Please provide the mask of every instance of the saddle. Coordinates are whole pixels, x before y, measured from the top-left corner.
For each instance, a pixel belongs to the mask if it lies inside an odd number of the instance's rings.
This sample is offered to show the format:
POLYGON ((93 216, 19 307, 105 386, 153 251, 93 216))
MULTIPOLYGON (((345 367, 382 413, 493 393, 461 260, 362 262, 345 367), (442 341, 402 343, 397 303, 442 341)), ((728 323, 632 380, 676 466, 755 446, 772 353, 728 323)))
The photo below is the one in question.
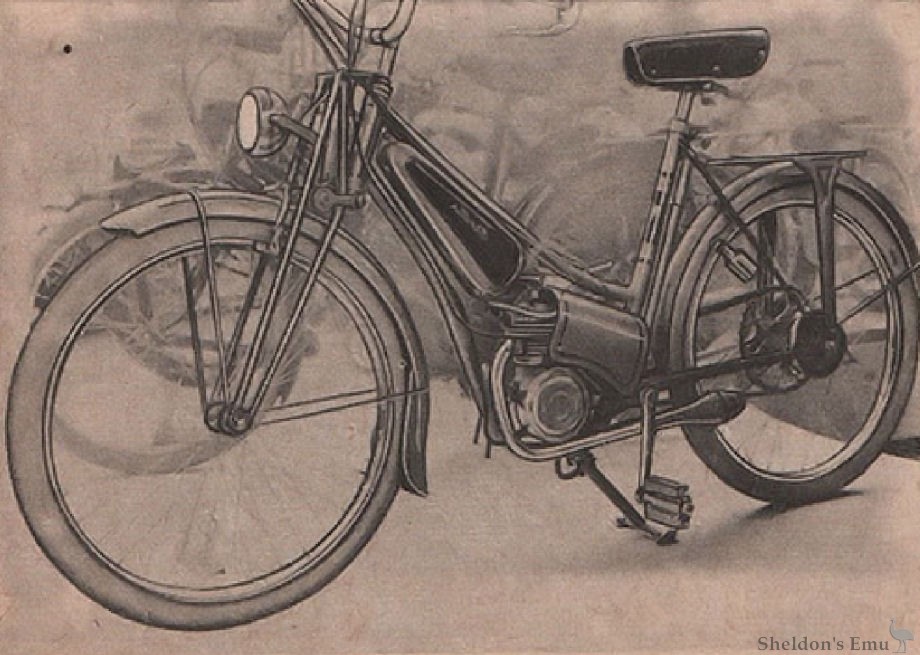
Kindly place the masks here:
POLYGON ((762 28, 743 28, 692 32, 678 35, 643 38, 629 41, 624 48, 624 65, 627 77, 631 82, 641 85, 675 88, 682 87, 701 87, 720 79, 742 78, 752 75, 761 69, 767 60, 770 44, 769 32, 762 28))

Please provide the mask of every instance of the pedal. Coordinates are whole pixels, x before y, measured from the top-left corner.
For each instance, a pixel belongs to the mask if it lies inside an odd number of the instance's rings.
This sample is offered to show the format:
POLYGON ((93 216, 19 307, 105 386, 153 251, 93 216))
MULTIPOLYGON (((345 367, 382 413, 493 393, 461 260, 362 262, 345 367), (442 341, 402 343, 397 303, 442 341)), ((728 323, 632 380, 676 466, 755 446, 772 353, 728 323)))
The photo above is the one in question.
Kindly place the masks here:
POLYGON ((727 268, 742 282, 746 283, 751 281, 757 273, 757 264, 749 254, 743 250, 736 249, 722 240, 717 247, 717 251, 721 256, 727 268))
POLYGON ((650 475, 646 479, 644 485, 639 491, 639 497, 644 506, 644 512, 646 520, 671 528, 680 530, 688 528, 694 507, 688 485, 666 477, 650 475))

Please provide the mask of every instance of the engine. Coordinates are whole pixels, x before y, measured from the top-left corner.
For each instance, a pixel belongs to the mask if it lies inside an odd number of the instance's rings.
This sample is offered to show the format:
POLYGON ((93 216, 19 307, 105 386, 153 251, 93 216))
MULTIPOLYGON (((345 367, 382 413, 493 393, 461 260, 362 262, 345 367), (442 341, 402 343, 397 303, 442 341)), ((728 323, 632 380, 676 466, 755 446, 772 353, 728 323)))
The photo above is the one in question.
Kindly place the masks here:
POLYGON ((502 373, 508 412, 516 431, 522 431, 542 443, 552 445, 564 443, 606 424, 612 416, 625 407, 625 400, 638 378, 646 352, 645 327, 634 317, 591 298, 544 287, 530 290, 514 304, 503 306, 503 322, 506 335, 512 340, 512 357, 502 373))
POLYGON ((517 381, 519 385, 518 419, 528 432, 542 441, 551 444, 562 443, 578 435, 587 423, 593 409, 594 400, 582 375, 577 369, 565 367, 555 367, 547 369, 525 367, 518 370, 517 381))

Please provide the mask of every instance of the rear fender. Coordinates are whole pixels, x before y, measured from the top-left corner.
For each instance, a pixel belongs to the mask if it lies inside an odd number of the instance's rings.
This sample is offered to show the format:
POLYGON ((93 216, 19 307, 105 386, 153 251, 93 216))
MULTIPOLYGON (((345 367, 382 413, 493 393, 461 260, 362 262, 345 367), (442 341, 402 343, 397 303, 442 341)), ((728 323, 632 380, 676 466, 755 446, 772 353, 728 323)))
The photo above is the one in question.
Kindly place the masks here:
MULTIPOLYGON (((403 487, 414 494, 424 496, 428 493, 426 455, 429 402, 429 383, 427 366, 419 337, 404 301, 392 279, 371 252, 351 235, 343 230, 336 236, 335 249, 374 287, 398 326, 403 340, 403 352, 407 364, 403 383, 406 391, 422 390, 409 396, 403 420, 401 451, 403 487)), ((181 223, 200 220, 195 202, 189 194, 174 194, 139 204, 112 215, 101 222, 101 228, 108 233, 126 233, 136 236, 142 236, 156 230, 181 223)), ((268 196, 229 190, 202 190, 199 196, 209 219, 241 218, 273 223, 279 208, 279 200, 268 196)), ((302 233, 311 240, 319 240, 324 227, 316 221, 304 221, 302 233)))
MULTIPOLYGON (((808 179, 808 174, 791 162, 784 161, 758 167, 736 178, 723 188, 723 193, 733 206, 742 208, 774 188, 808 179)), ((836 187, 842 188, 874 208, 884 218, 898 241, 906 262, 918 262, 918 248, 909 228, 899 211, 886 196, 866 180, 846 170, 841 170, 836 181, 836 187)), ((691 221, 677 249, 678 253, 687 248, 692 248, 711 223, 723 213, 718 203, 712 200, 698 212, 691 221)), ((681 271, 673 270, 669 278, 679 277, 681 271)), ((682 257, 675 255, 670 262, 680 262, 682 257)))
MULTIPOLYGON (((739 176, 723 187, 723 193, 735 208, 745 207, 774 189, 793 183, 800 183, 809 176, 792 162, 782 161, 761 166, 739 176)), ((916 243, 907 224, 895 206, 879 191, 867 181, 843 169, 838 175, 836 186, 842 188, 874 208, 884 219, 897 239, 905 261, 914 264, 920 260, 916 243)), ((666 285, 662 295, 662 307, 671 308, 682 277, 685 273, 684 266, 713 221, 719 220, 724 212, 714 199, 698 211, 690 222, 674 254, 670 259, 670 268, 666 277, 666 285)), ((670 312, 664 311, 657 316, 654 328, 654 351, 657 358, 668 353, 671 322, 670 312)), ((666 356, 659 364, 667 364, 668 360, 666 356)), ((742 219, 751 219, 742 212, 742 219)))

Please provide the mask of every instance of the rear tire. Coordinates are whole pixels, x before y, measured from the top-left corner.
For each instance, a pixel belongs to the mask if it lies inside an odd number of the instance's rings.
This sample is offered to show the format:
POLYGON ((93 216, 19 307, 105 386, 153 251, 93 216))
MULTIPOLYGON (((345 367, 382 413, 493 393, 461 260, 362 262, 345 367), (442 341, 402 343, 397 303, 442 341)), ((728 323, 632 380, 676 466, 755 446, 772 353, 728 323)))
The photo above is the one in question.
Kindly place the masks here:
MULTIPOLYGON (((829 498, 862 474, 880 453, 898 423, 909 400, 916 368, 918 332, 918 298, 912 274, 863 308, 859 306, 916 262, 916 250, 900 217, 870 187, 851 175, 842 172, 836 188, 835 234, 837 259, 838 317, 849 341, 843 360, 827 378, 803 375, 794 365, 778 365, 678 386, 671 391, 677 402, 688 402, 703 392, 718 389, 744 390, 749 405, 741 416, 717 428, 694 426, 683 429, 694 451, 721 480, 742 493, 769 502, 800 504, 829 498)), ((670 337, 671 369, 675 371, 741 356, 743 339, 761 349, 786 348, 780 343, 791 331, 794 318, 758 319, 751 301, 708 314, 702 308, 718 298, 733 297, 756 288, 756 282, 743 282, 716 249, 723 242, 758 259, 730 218, 720 214, 707 225, 693 226, 675 259, 674 270, 682 271, 674 299, 670 337)), ((790 284, 814 307, 818 280, 814 228, 814 197, 810 180, 803 175, 787 175, 750 189, 734 206, 754 233, 772 217, 776 217, 775 262, 790 284)))

